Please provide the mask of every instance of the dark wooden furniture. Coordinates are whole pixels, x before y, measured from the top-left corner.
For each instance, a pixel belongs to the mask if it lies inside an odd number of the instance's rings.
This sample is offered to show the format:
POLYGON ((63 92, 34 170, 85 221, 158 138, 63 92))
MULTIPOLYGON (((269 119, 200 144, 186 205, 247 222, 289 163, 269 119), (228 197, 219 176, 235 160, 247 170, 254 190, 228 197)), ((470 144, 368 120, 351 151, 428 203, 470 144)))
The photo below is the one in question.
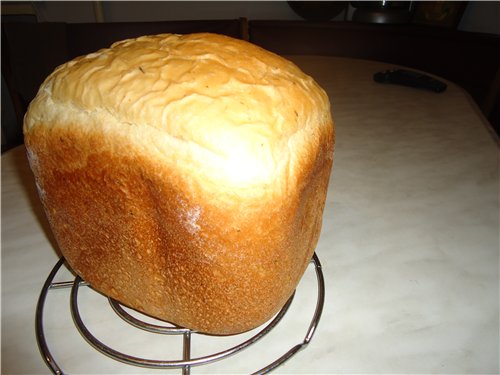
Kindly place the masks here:
POLYGON ((318 55, 348 57, 381 61, 410 67, 428 72, 454 82, 464 88, 475 100, 497 132, 500 133, 500 36, 413 25, 368 24, 348 22, 256 21, 249 21, 250 41, 279 54, 318 55))
POLYGON ((120 40, 141 35, 171 32, 177 33, 214 32, 249 40, 254 43, 282 55, 314 55, 348 57, 381 61, 419 69, 455 82, 469 92, 495 129, 500 135, 500 36, 411 25, 389 25, 346 22, 270 21, 236 19, 222 20, 107 23, 77 24, 55 23, 2 23, 2 74, 11 97, 17 118, 17 133, 7 139, 6 149, 22 143, 21 125, 24 114, 44 78, 58 65, 76 56, 92 52, 120 40))

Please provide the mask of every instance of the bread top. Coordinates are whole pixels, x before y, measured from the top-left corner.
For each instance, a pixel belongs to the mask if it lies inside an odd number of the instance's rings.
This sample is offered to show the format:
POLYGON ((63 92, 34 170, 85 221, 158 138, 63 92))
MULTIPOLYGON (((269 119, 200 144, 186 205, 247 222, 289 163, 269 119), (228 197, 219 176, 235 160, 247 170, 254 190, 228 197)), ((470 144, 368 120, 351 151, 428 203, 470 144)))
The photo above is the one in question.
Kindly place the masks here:
POLYGON ((281 194, 309 164, 327 127, 332 127, 329 98, 314 80, 289 61, 248 42, 214 34, 201 33, 188 35, 166 34, 140 37, 115 43, 109 48, 70 61, 60 66, 45 80, 25 116, 24 131, 27 135, 40 125, 48 131, 55 127, 73 127, 80 133, 99 131, 109 140, 109 148, 115 152, 143 152, 193 178, 195 183, 220 194, 225 191, 230 195, 269 196, 270 189, 281 194))

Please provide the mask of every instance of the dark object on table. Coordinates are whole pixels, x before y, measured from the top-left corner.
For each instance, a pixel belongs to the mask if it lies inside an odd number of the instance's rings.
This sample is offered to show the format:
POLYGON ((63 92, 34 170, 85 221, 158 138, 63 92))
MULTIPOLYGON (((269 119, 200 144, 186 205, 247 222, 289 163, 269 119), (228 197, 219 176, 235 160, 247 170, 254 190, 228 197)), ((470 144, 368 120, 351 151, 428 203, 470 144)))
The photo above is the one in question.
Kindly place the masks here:
POLYGON ((350 4, 356 9, 352 17, 352 21, 356 22, 367 23, 390 24, 403 24, 410 23, 413 17, 413 8, 414 10, 413 2, 409 1, 351 1, 350 4))
POLYGON ((446 84, 430 76, 414 71, 402 69, 396 69, 394 70, 389 70, 382 72, 375 73, 373 78, 375 82, 382 83, 388 83, 401 85, 430 90, 439 93, 445 91, 447 87, 446 84))
POLYGON ((289 5, 296 14, 309 21, 328 21, 332 19, 340 14, 346 9, 348 2, 344 1, 288 1, 289 5))
POLYGON ((413 23, 427 26, 444 27, 442 28, 456 29, 459 24, 462 17, 467 6, 468 1, 424 1, 420 2, 416 2, 414 14, 413 23))

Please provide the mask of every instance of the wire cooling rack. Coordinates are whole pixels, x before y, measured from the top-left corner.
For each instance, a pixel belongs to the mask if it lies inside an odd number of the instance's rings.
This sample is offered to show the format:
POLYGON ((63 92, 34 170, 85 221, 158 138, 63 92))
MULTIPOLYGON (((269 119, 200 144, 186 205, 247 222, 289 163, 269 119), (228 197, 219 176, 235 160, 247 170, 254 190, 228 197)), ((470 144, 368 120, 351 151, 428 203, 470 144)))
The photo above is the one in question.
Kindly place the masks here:
MULTIPOLYGON (((159 325, 150 323, 137 318, 130 314, 115 300, 108 298, 111 308, 119 317, 137 329, 161 335, 174 335, 182 337, 182 359, 151 359, 134 356, 115 349, 102 342, 91 332, 82 319, 80 312, 78 294, 81 287, 89 287, 87 283, 78 276, 72 281, 55 282, 54 280, 65 260, 64 258, 60 258, 51 271, 41 291, 37 305, 35 327, 37 340, 42 357, 53 374, 66 374, 51 353, 44 330, 44 309, 48 292, 54 290, 71 288, 70 299, 70 310, 76 328, 89 344, 99 352, 115 360, 131 365, 154 369, 180 369, 183 375, 189 375, 192 367, 201 366, 226 359, 231 356, 239 354, 245 349, 255 344, 275 328, 286 314, 293 301, 295 292, 289 299, 279 312, 267 323, 258 329, 256 334, 249 338, 245 337, 239 343, 227 349, 199 357, 191 357, 192 336, 199 334, 195 331, 185 328, 172 325, 159 325)), ((323 310, 325 290, 324 279, 320 262, 315 253, 311 260, 316 274, 317 284, 317 295, 316 306, 309 325, 303 340, 297 344, 293 345, 289 350, 269 364, 252 374, 266 374, 271 372, 307 346, 312 339, 318 325, 323 310)), ((215 340, 219 336, 213 336, 215 340)))

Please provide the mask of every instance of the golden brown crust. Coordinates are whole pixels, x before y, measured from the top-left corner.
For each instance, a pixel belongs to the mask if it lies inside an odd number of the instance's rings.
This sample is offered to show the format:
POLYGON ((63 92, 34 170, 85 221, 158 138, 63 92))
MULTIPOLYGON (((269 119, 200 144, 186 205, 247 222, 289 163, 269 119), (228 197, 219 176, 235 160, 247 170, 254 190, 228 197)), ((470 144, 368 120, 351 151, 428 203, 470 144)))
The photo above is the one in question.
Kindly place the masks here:
POLYGON ((25 143, 43 203, 62 252, 74 270, 98 290, 140 311, 177 324, 208 333, 227 334, 245 331, 265 322, 281 307, 293 292, 311 257, 318 239, 333 153, 333 129, 328 99, 316 83, 288 61, 245 42, 211 34, 173 35, 167 34, 120 42, 107 49, 60 66, 43 84, 25 119, 25 143))

